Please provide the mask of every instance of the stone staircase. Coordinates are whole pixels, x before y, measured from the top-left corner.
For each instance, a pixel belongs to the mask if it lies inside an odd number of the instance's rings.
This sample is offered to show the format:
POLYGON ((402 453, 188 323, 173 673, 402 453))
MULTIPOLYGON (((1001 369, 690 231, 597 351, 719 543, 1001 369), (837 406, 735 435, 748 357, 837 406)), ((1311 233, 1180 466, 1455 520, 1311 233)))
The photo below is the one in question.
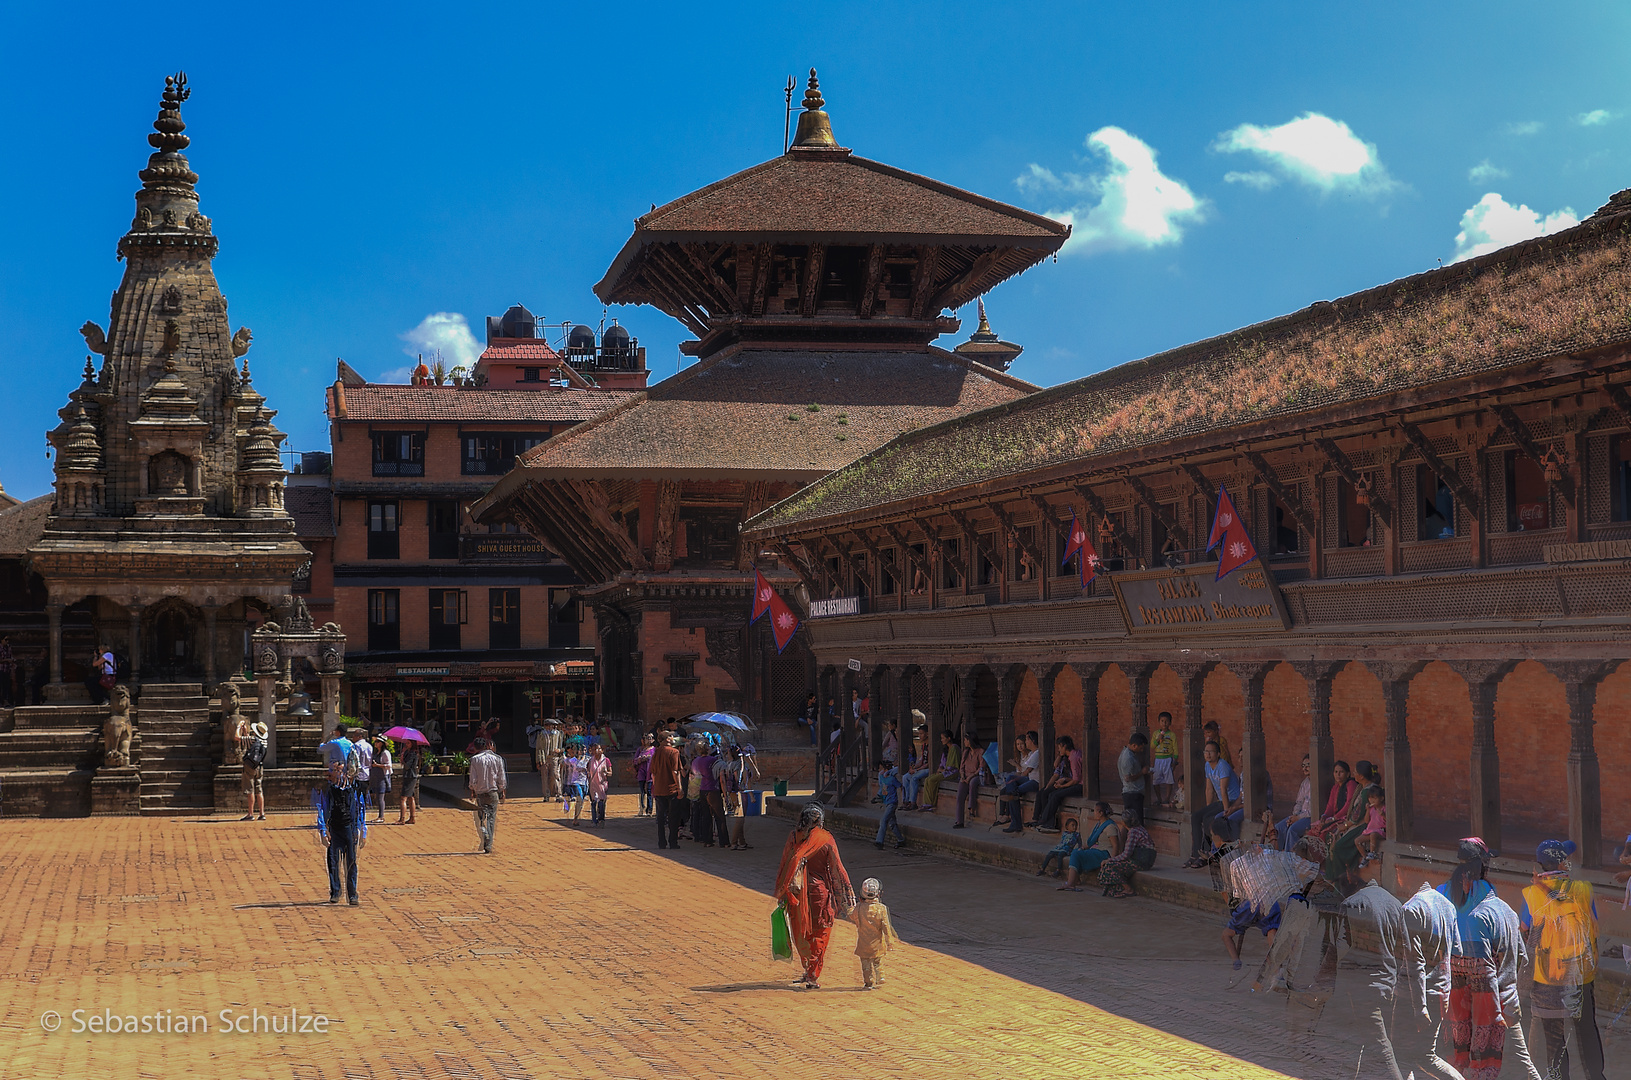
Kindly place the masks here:
POLYGON ((141 771, 140 810, 145 815, 175 815, 213 811, 214 803, 213 774, 220 755, 220 736, 210 718, 210 704, 199 683, 149 684, 142 685, 133 713, 141 736, 141 750, 133 756, 141 771))
POLYGON ((106 706, 21 706, 0 712, 9 713, 9 719, 0 715, 0 815, 38 817, 80 817, 90 814, 92 777, 102 758, 102 728, 109 712, 106 706))

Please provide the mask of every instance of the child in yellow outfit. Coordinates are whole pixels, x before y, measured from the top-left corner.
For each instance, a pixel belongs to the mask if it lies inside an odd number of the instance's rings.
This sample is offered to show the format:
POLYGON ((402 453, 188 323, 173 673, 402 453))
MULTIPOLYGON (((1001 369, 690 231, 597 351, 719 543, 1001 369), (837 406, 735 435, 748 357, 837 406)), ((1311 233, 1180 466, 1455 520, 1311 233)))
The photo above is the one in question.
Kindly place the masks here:
POLYGON ((858 926, 856 954, 860 959, 865 989, 869 990, 884 983, 883 966, 884 955, 900 941, 892 926, 887 907, 878 900, 881 890, 881 883, 873 877, 862 882, 860 903, 855 907, 851 916, 858 926))

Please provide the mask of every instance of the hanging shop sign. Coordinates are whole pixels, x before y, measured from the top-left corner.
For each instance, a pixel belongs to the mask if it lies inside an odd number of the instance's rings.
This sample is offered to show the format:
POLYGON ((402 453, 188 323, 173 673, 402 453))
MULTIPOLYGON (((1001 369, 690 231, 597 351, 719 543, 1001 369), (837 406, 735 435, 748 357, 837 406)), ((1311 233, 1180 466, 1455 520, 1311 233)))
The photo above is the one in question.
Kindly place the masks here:
POLYGON ((860 596, 811 601, 809 617, 814 618, 862 614, 864 609, 864 602, 860 596))
POLYGON ((1130 633, 1163 635, 1289 629, 1291 621, 1272 573, 1260 559, 1241 566, 1218 581, 1215 562, 1168 568, 1108 574, 1130 633))

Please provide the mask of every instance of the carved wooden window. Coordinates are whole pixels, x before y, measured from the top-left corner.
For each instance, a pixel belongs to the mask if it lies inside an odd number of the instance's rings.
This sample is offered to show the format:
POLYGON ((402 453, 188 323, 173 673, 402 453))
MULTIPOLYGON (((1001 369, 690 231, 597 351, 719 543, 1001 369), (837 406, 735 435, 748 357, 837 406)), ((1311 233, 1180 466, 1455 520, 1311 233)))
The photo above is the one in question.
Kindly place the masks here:
POLYGON ((370 651, 381 650, 391 651, 400 648, 399 590, 369 590, 367 595, 368 601, 368 647, 370 651))
POLYGON ((1337 482, 1337 528, 1339 547, 1370 547, 1374 540, 1373 519, 1369 506, 1359 502, 1359 493, 1348 480, 1338 477, 1337 482))
POLYGON ((520 588, 494 588, 489 590, 489 649, 518 649, 521 645, 520 588))
POLYGON ((1610 487, 1611 502, 1610 519, 1617 522, 1631 520, 1631 435, 1622 435, 1611 438, 1607 473, 1610 487))
POLYGON ((1510 450, 1505 453, 1505 505, 1508 532, 1545 530, 1554 527, 1551 492, 1541 468, 1521 450, 1510 450))
POLYGON ((424 476, 424 432, 373 432, 373 476, 424 476))
POLYGON ((1456 535, 1456 502, 1453 491, 1431 467, 1424 464, 1418 466, 1416 472, 1416 493, 1415 498, 1419 540, 1450 539, 1456 535))
POLYGON ((452 589, 431 589, 429 593, 429 648, 434 649, 457 649, 461 647, 461 625, 468 622, 468 595, 464 590, 452 589))
POLYGON ((920 566, 928 563, 927 548, 926 543, 916 543, 909 546, 916 557, 912 560, 912 585, 910 591, 912 595, 921 595, 927 593, 929 582, 920 566))
POLYGON ((987 548, 1000 553, 1004 542, 1000 534, 991 534, 982 537, 983 545, 977 545, 976 562, 978 572, 976 577, 980 586, 988 586, 998 584, 1001 579, 1001 568, 991 562, 984 552, 987 548))
POLYGON ((669 674, 664 678, 674 694, 688 695, 692 693, 699 679, 694 668, 701 655, 697 653, 664 653, 664 659, 669 663, 669 674))
POLYGON ((896 572, 897 552, 894 548, 881 549, 881 557, 879 567, 879 593, 886 596, 895 594, 897 589, 897 576, 896 572))
MULTIPOLYGON (((1295 555, 1301 552, 1302 533, 1297 519, 1288 505, 1271 492, 1267 492, 1271 519, 1269 523, 1270 551, 1275 555, 1295 555)), ((1300 486, 1294 482, 1285 484, 1289 493, 1296 495, 1300 486)))
POLYGON ((960 588, 963 580, 963 570, 960 540, 950 539, 942 542, 943 560, 941 570, 942 575, 941 586, 947 589, 960 588))

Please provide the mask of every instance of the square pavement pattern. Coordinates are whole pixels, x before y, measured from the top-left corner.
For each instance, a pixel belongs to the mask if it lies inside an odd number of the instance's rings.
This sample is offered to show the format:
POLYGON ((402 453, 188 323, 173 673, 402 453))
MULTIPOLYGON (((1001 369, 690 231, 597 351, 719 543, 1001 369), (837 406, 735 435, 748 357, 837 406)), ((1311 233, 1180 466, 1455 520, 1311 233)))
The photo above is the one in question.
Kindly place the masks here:
POLYGON ((750 853, 686 845, 658 853, 650 820, 632 818, 633 797, 617 796, 605 829, 566 827, 557 805, 522 798, 503 806, 494 855, 477 855, 470 813, 448 808, 425 809, 417 826, 373 825, 362 858, 362 906, 329 906, 322 850, 306 815, 282 814, 254 824, 221 817, 8 821, 0 839, 5 919, 0 930, 0 1077, 552 1078, 557 1077, 906 1077, 999 1076, 1248 1078, 1351 1076, 1357 1046, 1330 1009, 1331 1034, 1286 1036, 1283 998, 1230 989, 1213 919, 1146 901, 1058 893, 1036 878, 839 840, 852 879, 879 876, 905 945, 890 956, 885 988, 863 994, 851 927, 838 926, 819 992, 791 990, 794 966, 769 960, 769 890, 787 825, 773 818, 748 818, 750 853), (208 1032, 93 1033, 90 1016, 207 1016, 208 1032), (224 1033, 221 1012, 329 1017, 327 1031, 224 1033), (62 1027, 46 1032, 41 1016, 54 1010, 62 1027))

